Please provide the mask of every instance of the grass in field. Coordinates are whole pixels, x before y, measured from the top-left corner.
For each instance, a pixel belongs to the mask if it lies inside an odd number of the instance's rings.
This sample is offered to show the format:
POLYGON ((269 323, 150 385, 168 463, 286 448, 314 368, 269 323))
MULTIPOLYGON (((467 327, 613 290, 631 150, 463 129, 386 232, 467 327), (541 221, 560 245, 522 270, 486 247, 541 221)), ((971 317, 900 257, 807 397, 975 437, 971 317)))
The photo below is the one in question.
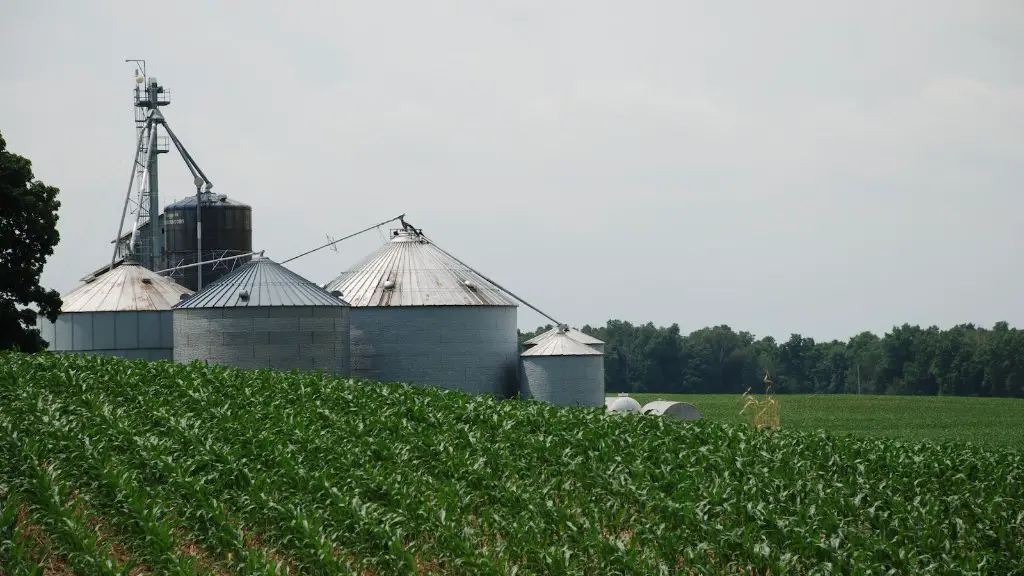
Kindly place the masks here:
MULTIPOLYGON (((1005 398, 930 397, 852 395, 776 395, 780 408, 782 429, 809 431, 823 430, 836 434, 861 434, 888 437, 911 441, 927 440, 969 442, 992 446, 1024 448, 1024 400, 1005 398)), ((636 394, 635 398, 642 404, 659 399, 689 402, 700 409, 705 418, 724 423, 746 423, 748 416, 739 414, 745 403, 740 395, 694 395, 636 394)))

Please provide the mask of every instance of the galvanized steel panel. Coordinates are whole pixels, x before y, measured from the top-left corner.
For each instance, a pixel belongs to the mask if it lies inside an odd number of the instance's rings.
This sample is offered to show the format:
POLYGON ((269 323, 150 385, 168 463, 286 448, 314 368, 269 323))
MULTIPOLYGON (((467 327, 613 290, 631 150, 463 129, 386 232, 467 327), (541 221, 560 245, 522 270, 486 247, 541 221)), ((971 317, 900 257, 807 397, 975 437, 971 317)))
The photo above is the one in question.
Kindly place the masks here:
POLYGON ((516 301, 504 292, 437 248, 427 240, 415 234, 401 231, 390 242, 327 284, 327 291, 340 291, 347 302, 356 307, 443 306, 517 306, 516 301))
POLYGON ((71 316, 58 316, 55 325, 55 343, 52 349, 59 350, 72 350, 74 341, 73 336, 73 324, 71 316))
POLYGON ((71 313, 71 325, 72 333, 71 346, 67 349, 76 350, 90 350, 95 348, 93 332, 94 332, 94 321, 92 313, 71 313))
POLYGON ((169 350, 173 350, 173 327, 172 318, 173 312, 167 311, 160 314, 160 343, 159 348, 169 350))
POLYGON ((521 356, 528 357, 553 356, 603 356, 602 352, 598 351, 575 340, 566 334, 556 332, 556 333, 544 339, 539 343, 523 352, 521 356))
POLYGON ((81 285, 62 297, 62 313, 80 312, 162 310, 168 310, 178 302, 181 295, 193 293, 168 278, 160 276, 145 268, 134 263, 126 263, 111 270, 92 280, 81 285))
POLYGON ((136 312, 138 325, 137 329, 138 337, 138 347, 147 349, 150 348, 159 348, 161 339, 161 319, 165 314, 169 320, 170 312, 136 312))
MULTIPOLYGON (((258 258, 251 261, 206 287, 188 299, 175 305, 175 309, 242 308, 260 308, 265 315, 267 307, 292 307, 298 309, 308 307, 343 307, 349 305, 345 301, 277 263, 265 258, 258 258), (249 294, 247 299, 242 298, 242 292, 249 294)), ((301 310, 308 318, 311 314, 308 310, 301 310)), ((293 318, 295 314, 281 313, 293 318)))
POLYGON ((139 346, 139 324, 137 312, 124 312, 116 315, 114 319, 115 323, 115 347, 119 349, 137 349, 139 346))
POLYGON ((170 311, 154 312, 85 312, 61 314, 55 324, 42 319, 40 323, 42 332, 52 331, 55 335, 55 342, 47 349, 60 353, 77 353, 89 355, 124 357, 129 359, 168 360, 172 357, 173 344, 164 346, 164 340, 170 340, 173 336, 161 334, 164 325, 170 327, 170 311))
POLYGON ((250 313, 248 318, 238 312, 226 315, 216 308, 177 309, 173 312, 174 348, 173 359, 185 363, 197 360, 244 369, 261 368, 313 370, 324 370, 336 375, 347 376, 350 372, 349 348, 350 330, 349 316, 351 308, 347 306, 316 306, 312 307, 291 307, 275 309, 293 311, 292 318, 278 314, 271 318, 266 309, 254 308, 239 309, 250 313))
POLYGON ((586 356, 546 356, 526 357, 522 358, 522 396, 526 399, 533 399, 561 406, 603 406, 605 379, 603 357, 592 355, 586 356))
MULTIPOLYGON (((575 328, 570 328, 564 333, 574 340, 580 343, 588 346, 600 352, 604 353, 604 342, 575 328)), ((540 344, 558 334, 559 328, 555 327, 528 340, 523 343, 524 349, 528 349, 540 344)))
MULTIPOLYGON (((79 350, 112 350, 117 348, 116 339, 116 313, 108 312, 91 313, 90 315, 92 326, 92 340, 91 345, 86 348, 85 347, 76 345, 74 349, 79 350)), ((76 313, 75 318, 77 322, 84 322, 86 318, 80 318, 76 313)))
POLYGON ((518 388, 516 309, 512 307, 484 306, 430 306, 414 307, 354 307, 351 312, 351 355, 353 376, 385 382, 399 382, 456 389, 475 394, 491 394, 503 397, 514 395, 518 388), (461 326, 461 330, 451 331, 450 326, 461 326))

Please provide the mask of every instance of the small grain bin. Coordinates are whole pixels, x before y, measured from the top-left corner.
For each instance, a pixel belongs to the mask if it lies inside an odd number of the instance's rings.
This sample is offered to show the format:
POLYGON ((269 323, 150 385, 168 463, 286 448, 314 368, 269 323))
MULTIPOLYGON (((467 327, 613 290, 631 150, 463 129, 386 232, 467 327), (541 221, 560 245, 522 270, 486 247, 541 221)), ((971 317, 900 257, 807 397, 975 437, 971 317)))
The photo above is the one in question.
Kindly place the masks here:
POLYGON ((522 393, 523 399, 534 399, 562 406, 601 406, 604 398, 604 366, 602 353, 571 338, 561 326, 554 334, 521 354, 521 373, 522 393))
POLYGON ((634 412, 639 413, 642 409, 639 402, 625 394, 620 394, 618 397, 605 398, 605 406, 609 412, 634 412))
POLYGON ((349 375, 350 306, 344 300, 267 258, 255 258, 173 307, 175 340, 174 361, 185 363, 197 360, 246 369, 271 368, 282 370, 320 370, 337 375, 349 375))
POLYGON ((693 421, 701 419, 701 414, 699 410, 691 404, 684 402, 659 400, 650 402, 643 406, 642 411, 645 414, 659 415, 668 418, 693 421))
MULTIPOLYGON (((605 345, 604 342, 577 329, 573 328, 569 328, 564 331, 564 334, 576 341, 589 347, 594 349, 603 354, 605 345)), ((528 350, 548 339, 560 335, 559 327, 555 327, 528 340, 523 343, 523 350, 528 350)))
POLYGON ((503 291, 428 240, 420 230, 407 226, 399 230, 392 230, 390 242, 326 285, 326 290, 339 291, 352 307, 352 372, 354 376, 384 382, 398 382, 455 389, 474 394, 489 394, 501 397, 513 396, 518 389, 518 343, 516 302, 503 291))
POLYGON ((54 324, 41 316, 37 322, 41 335, 48 343, 48 350, 63 353, 75 353, 149 360, 171 360, 173 352, 172 308, 182 296, 192 294, 190 290, 131 261, 92 277, 62 297, 61 311, 54 324))

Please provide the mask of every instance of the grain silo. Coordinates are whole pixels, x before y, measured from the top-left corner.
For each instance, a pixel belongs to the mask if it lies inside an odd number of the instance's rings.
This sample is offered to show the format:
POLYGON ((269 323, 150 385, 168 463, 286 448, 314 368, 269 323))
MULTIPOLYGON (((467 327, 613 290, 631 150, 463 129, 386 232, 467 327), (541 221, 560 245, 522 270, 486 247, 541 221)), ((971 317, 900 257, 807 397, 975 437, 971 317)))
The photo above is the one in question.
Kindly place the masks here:
POLYGON ((173 307, 173 320, 175 340, 174 360, 178 362, 202 361, 246 369, 271 368, 282 370, 320 370, 337 375, 349 375, 349 305, 342 299, 267 258, 255 258, 173 307))
POLYGON ((513 396, 518 390, 517 304, 508 294, 425 238, 420 230, 407 226, 400 230, 392 230, 390 242, 326 285, 326 290, 339 291, 352 306, 352 375, 373 380, 443 387, 477 394, 492 394, 502 397, 513 396))
MULTIPOLYGON (((252 248, 252 209, 249 205, 230 199, 226 195, 205 192, 200 195, 202 214, 202 261, 211 263, 202 265, 203 288, 229 273, 232 269, 248 261, 252 248), (233 261, 223 259, 238 256, 233 261)), ((169 274, 191 290, 196 290, 198 286, 199 267, 194 265, 198 258, 197 217, 197 207, 200 203, 195 195, 165 206, 163 222, 166 232, 167 267, 174 269, 169 274)))
MULTIPOLYGON (((569 328, 564 330, 564 334, 576 341, 589 347, 603 354, 606 343, 575 328, 569 328)), ((528 340, 523 343, 523 349, 527 350, 541 343, 550 338, 557 337, 560 333, 560 327, 555 327, 528 340)))
POLYGON ((521 372, 522 393, 523 399, 535 399, 562 406, 599 406, 603 405, 605 379, 602 353, 577 341, 560 326, 554 334, 522 353, 521 358, 522 365, 521 372))
POLYGON ((41 317, 38 322, 41 334, 50 351, 124 357, 129 359, 168 360, 172 358, 173 341, 171 308, 183 297, 192 292, 165 277, 160 276, 131 260, 98 276, 87 278, 84 283, 62 297, 61 312, 54 324, 41 317))
POLYGON ((659 400, 647 403, 642 407, 641 413, 662 416, 673 419, 688 420, 701 420, 701 414, 699 410, 691 404, 684 402, 659 400))

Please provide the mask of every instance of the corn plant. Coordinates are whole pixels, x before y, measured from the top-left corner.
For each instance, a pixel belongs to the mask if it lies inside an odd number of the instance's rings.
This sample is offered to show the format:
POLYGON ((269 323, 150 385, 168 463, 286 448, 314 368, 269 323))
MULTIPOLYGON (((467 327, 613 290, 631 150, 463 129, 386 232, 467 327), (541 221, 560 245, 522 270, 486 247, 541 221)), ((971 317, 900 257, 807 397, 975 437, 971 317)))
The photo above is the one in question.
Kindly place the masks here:
POLYGON ((1024 467, 1020 452, 950 443, 913 443, 780 430, 772 434, 713 422, 615 418, 599 408, 559 408, 533 401, 501 401, 444 390, 304 374, 75 356, 5 354, 0 361, 0 557, 13 573, 30 574, 41 557, 59 558, 81 573, 225 574, 768 574, 1013 574, 1024 561, 1024 467), (21 534, 29 526, 39 533, 40 551, 21 534), (14 507, 28 511, 24 523, 12 522, 14 507))

